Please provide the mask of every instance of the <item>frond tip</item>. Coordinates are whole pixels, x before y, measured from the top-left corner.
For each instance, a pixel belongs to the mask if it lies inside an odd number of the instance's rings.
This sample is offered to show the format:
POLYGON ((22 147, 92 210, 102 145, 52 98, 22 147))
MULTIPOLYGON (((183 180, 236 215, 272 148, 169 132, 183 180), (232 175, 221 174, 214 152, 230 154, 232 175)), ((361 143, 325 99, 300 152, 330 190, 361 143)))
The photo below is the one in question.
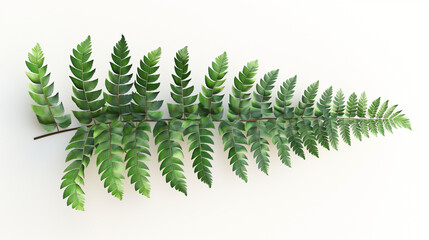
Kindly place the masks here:
POLYGON ((54 94, 54 83, 50 83, 50 73, 47 73, 47 65, 44 65, 44 54, 39 44, 37 44, 28 55, 28 61, 25 62, 29 72, 26 72, 27 77, 32 81, 28 85, 30 89, 29 94, 36 104, 31 106, 33 111, 34 111, 39 122, 46 131, 51 132, 55 130, 59 131, 59 128, 67 128, 71 123, 71 119, 69 114, 64 114, 64 108, 62 102, 59 101, 59 93, 54 94))

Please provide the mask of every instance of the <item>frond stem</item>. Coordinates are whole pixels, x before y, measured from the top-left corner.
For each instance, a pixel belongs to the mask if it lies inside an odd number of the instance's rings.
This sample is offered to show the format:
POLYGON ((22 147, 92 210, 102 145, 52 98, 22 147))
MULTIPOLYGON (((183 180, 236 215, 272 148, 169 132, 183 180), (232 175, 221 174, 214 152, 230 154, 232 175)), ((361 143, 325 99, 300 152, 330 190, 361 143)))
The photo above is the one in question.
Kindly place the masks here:
MULTIPOLYGON (((77 127, 65 129, 58 131, 45 134, 34 137, 34 140, 36 140, 50 136, 58 134, 76 130, 80 128, 82 126, 78 126, 80 127, 77 127)), ((342 117, 337 117, 337 119, 354 120, 381 120, 390 119, 388 118, 364 118, 342 117)), ((276 120, 279 118, 273 117, 266 117, 264 118, 253 119, 243 120, 239 120, 237 121, 246 122, 251 122, 265 120, 276 120)), ((153 120, 131 120, 136 123, 141 122, 152 122, 165 121, 169 121, 174 120, 171 118, 165 118, 167 119, 153 120)), ((180 118, 176 120, 180 120, 184 121, 185 120, 197 121, 201 120, 199 118, 195 119, 190 119, 180 118)), ((317 119, 319 117, 313 116, 306 116, 301 118, 313 119, 317 119)), ((297 118, 295 117, 291 118, 282 118, 285 120, 292 120, 297 118)), ((211 120, 214 122, 221 122, 226 120, 211 120)), ((90 127, 98 124, 91 124, 85 126, 90 127)), ((129 120, 123 120, 120 122, 129 122, 129 120)), ((109 124, 112 122, 108 122, 105 124, 109 124)))

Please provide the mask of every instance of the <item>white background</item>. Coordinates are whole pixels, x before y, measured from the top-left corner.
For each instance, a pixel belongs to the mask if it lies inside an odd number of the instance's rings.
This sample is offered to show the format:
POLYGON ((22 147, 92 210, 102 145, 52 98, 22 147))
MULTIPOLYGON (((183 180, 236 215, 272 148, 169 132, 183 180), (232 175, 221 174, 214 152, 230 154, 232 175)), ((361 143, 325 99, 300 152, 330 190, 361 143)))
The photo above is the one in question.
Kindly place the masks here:
MULTIPOLYGON (((0 239, 272 239, 428 239, 428 184, 427 129, 428 118, 426 101, 429 62, 428 1, 367 1, 351 4, 320 1, 187 1, 2 1, 0 5, 0 72, 1 88, 0 239), (124 201, 120 201, 107 193, 100 181, 93 160, 86 172, 86 212, 80 212, 67 207, 59 188, 66 154, 64 149, 73 133, 65 133, 33 142, 33 137, 44 133, 31 110, 24 62, 28 52, 38 41, 44 50, 49 71, 67 111, 76 109, 70 97, 72 93, 68 65, 72 48, 88 35, 92 35, 96 74, 102 84, 107 73, 113 44, 124 34, 128 41, 134 66, 143 55, 159 46, 163 49, 161 64, 161 98, 171 102, 169 94, 174 52, 185 45, 189 45, 192 82, 199 90, 211 60, 227 50, 230 62, 226 93, 230 92, 233 77, 248 60, 260 59, 260 74, 280 67, 280 81, 298 74, 297 95, 311 83, 319 79, 322 91, 331 85, 336 89, 341 88, 347 94, 365 91, 371 100, 379 96, 399 105, 411 120, 414 131, 401 129, 384 137, 366 139, 362 142, 353 139, 352 148, 342 143, 339 151, 320 150, 320 159, 310 156, 305 161, 293 155, 291 169, 281 165, 272 146, 270 176, 262 174, 251 157, 249 163, 249 183, 244 183, 233 174, 220 140, 216 133, 213 168, 214 182, 212 189, 199 182, 191 169, 190 154, 186 152, 185 167, 189 191, 188 197, 170 188, 161 175, 153 144, 151 150, 155 154, 150 166, 152 190, 150 199, 137 195, 126 177, 124 201)), ((72 126, 78 126, 74 118, 72 126)))

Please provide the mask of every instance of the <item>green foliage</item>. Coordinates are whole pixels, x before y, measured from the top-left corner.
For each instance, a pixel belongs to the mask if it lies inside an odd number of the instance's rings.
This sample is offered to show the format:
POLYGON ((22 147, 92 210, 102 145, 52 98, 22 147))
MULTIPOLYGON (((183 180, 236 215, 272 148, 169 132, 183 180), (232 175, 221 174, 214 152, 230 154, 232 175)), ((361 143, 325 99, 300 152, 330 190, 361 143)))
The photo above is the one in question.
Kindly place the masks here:
POLYGON ((284 119, 291 118, 294 116, 294 109, 295 108, 291 107, 294 90, 296 83, 297 76, 296 75, 293 77, 288 79, 284 82, 280 88, 280 90, 277 95, 277 98, 275 99, 274 112, 275 117, 284 119))
POLYGON ((311 120, 302 116, 312 116, 314 113, 314 108, 313 108, 319 85, 318 81, 309 86, 305 91, 301 101, 300 101, 298 105, 295 109, 295 113, 297 121, 298 132, 302 140, 304 145, 311 154, 317 157, 319 156, 317 147, 316 136, 314 135, 311 120))
POLYGON ((155 126, 153 133, 155 140, 155 142, 158 146, 158 160, 161 164, 159 169, 162 171, 162 175, 166 177, 166 182, 170 184, 171 187, 187 195, 187 191, 186 180, 183 169, 182 170, 183 163, 181 159, 185 159, 179 141, 183 141, 182 130, 182 121, 174 119, 170 121, 158 121, 155 126))
POLYGON ((124 160, 121 156, 124 152, 122 145, 122 139, 124 124, 118 121, 107 124, 102 123, 96 126, 94 132, 95 154, 98 154, 96 163, 99 168, 99 174, 101 174, 101 180, 104 181, 104 187, 107 188, 108 192, 119 199, 122 199, 124 189, 122 179, 124 179, 124 160))
POLYGON ((213 158, 210 153, 213 153, 213 149, 209 146, 214 144, 213 139, 212 141, 213 134, 211 130, 215 128, 215 127, 212 121, 209 117, 203 117, 199 120, 186 120, 182 127, 184 130, 183 134, 188 137, 189 151, 192 151, 192 155, 194 172, 197 173, 198 180, 199 179, 210 187, 212 186, 212 174, 210 168, 212 167, 211 162, 213 158))
POLYGON ((346 112, 345 116, 348 117, 355 117, 357 115, 358 107, 358 99, 356 94, 354 93, 352 93, 349 97, 348 101, 347 102, 346 112))
POLYGON ((252 121, 246 122, 245 127, 247 134, 248 140, 248 144, 251 145, 251 150, 255 159, 259 169, 263 172, 268 175, 269 161, 269 144, 267 139, 270 135, 269 131, 268 131, 264 121, 255 120, 257 121, 252 121))
POLYGON ((244 145, 247 145, 247 141, 243 132, 245 131, 245 124, 238 120, 248 120, 250 117, 250 102, 251 100, 249 91, 250 91, 255 81, 254 77, 255 77, 258 67, 258 62, 256 60, 247 63, 239 74, 239 76, 234 78, 234 85, 229 100, 229 110, 227 114, 227 120, 221 122, 219 126, 219 134, 222 135, 222 139, 225 151, 229 150, 228 153, 228 157, 236 175, 246 182, 248 182, 246 165, 248 165, 246 153, 247 151, 244 145))
POLYGON ((28 55, 28 61, 25 62, 29 72, 26 72, 27 77, 32 81, 28 85, 30 89, 29 93, 31 98, 34 100, 37 105, 31 105, 32 109, 35 113, 40 124, 46 131, 51 132, 55 130, 59 131, 59 128, 67 128, 71 123, 71 119, 69 114, 64 114, 64 109, 63 105, 59 100, 59 93, 53 94, 54 90, 54 83, 49 83, 50 77, 50 73, 47 73, 47 65, 44 65, 44 54, 39 44, 37 44, 28 55))
POLYGON ((208 67, 208 75, 205 76, 205 82, 206 86, 202 86, 202 93, 199 94, 199 116, 203 117, 207 116, 213 120, 221 120, 223 115, 223 109, 222 102, 224 95, 219 93, 224 89, 223 83, 226 81, 225 76, 227 72, 228 65, 228 61, 226 51, 224 53, 218 56, 212 64, 212 68, 208 67))
POLYGON ((113 53, 111 54, 112 60, 110 63, 111 69, 108 74, 109 78, 105 80, 107 92, 104 93, 104 98, 107 104, 107 111, 106 118, 112 121, 117 120, 128 120, 132 119, 131 110, 131 106, 132 94, 129 92, 133 85, 131 81, 132 77, 132 73, 128 74, 131 68, 129 52, 127 43, 123 34, 121 38, 116 44, 113 49, 113 53))
POLYGON ((296 155, 304 159, 305 159, 305 155, 304 150, 303 141, 299 132, 297 119, 289 119, 287 120, 283 120, 285 121, 284 126, 284 130, 288 139, 288 141, 290 144, 291 148, 296 155))
POLYGON ((243 122, 239 121, 232 121, 224 120, 219 125, 219 134, 222 136, 222 140, 224 145, 224 151, 228 151, 228 157, 230 160, 230 165, 232 165, 232 168, 236 175, 246 182, 248 181, 247 172, 247 158, 246 153, 247 151, 245 145, 247 145, 246 137, 243 133, 245 126, 243 122))
POLYGON ((339 122, 341 136, 343 140, 346 144, 351 145, 351 141, 350 128, 349 120, 347 119, 338 119, 338 124, 339 122))
MULTIPOLYGON (((267 140, 270 136, 271 132, 267 127, 267 121, 261 121, 258 120, 254 121, 248 121, 245 125, 245 130, 247 131, 248 143, 251 147, 251 152, 253 152, 253 156, 256 160, 259 169, 263 172, 268 175, 269 161, 269 144, 267 140)), ((279 70, 274 70, 265 74, 264 76, 256 86, 256 91, 253 92, 253 98, 251 102, 251 117, 256 119, 264 117, 268 117, 272 115, 273 111, 270 101, 273 87, 278 76, 279 70)))
POLYGON ((365 118, 366 117, 367 107, 367 100, 365 92, 363 92, 360 97, 358 103, 357 116, 361 118, 365 118))
POLYGON ((70 141, 69 145, 67 146, 66 150, 71 150, 68 154, 66 158, 66 162, 71 162, 65 170, 64 169, 65 174, 62 178, 62 183, 60 188, 63 189, 64 188, 63 198, 66 199, 67 197, 67 205, 71 205, 75 209, 84 211, 84 193, 82 187, 84 184, 84 170, 88 165, 94 149, 94 145, 93 130, 83 126, 78 129, 70 141))
POLYGON ((312 116, 314 111, 313 107, 317 93, 319 85, 319 81, 317 81, 309 86, 305 91, 301 101, 299 102, 297 107, 295 109, 295 114, 298 116, 312 116))
POLYGON ((313 126, 318 143, 324 147, 329 150, 330 148, 330 141, 334 141, 334 144, 338 142, 338 137, 335 125, 331 120, 335 120, 331 118, 331 104, 332 100, 333 90, 332 86, 323 92, 321 97, 318 103, 316 104, 315 115, 318 118, 314 122, 314 126, 313 126))
POLYGON ((155 91, 159 88, 160 84, 157 80, 158 80, 160 75, 156 73, 159 67, 157 65, 160 59, 161 53, 161 48, 157 48, 157 49, 150 52, 140 60, 140 65, 137 69, 136 80, 134 84, 136 91, 132 95, 135 103, 132 103, 132 109, 135 114, 134 114, 137 119, 152 120, 159 120, 163 117, 163 112, 159 111, 163 103, 163 100, 155 100, 159 93, 159 91, 155 91))
POLYGON ((101 89, 95 90, 99 79, 92 79, 95 72, 93 68, 93 60, 89 60, 92 54, 91 39, 89 35, 86 40, 77 45, 76 49, 73 49, 73 53, 70 57, 72 65, 69 66, 72 74, 70 78, 74 84, 73 89, 74 96, 72 99, 81 111, 73 111, 74 116, 76 117, 81 124, 89 124, 96 119, 101 122, 105 121, 103 113, 104 99, 99 99, 101 93, 101 89))
MULTIPOLYGON (((295 115, 295 108, 291 107, 293 95, 297 77, 295 75, 294 77, 287 79, 282 85, 275 101, 274 110, 274 115, 278 118, 276 122, 275 129, 274 133, 278 133, 277 137, 273 137, 273 142, 276 141, 277 148, 280 152, 280 148, 281 150, 286 151, 285 147, 280 147, 279 144, 282 143, 289 142, 290 146, 294 153, 301 157, 301 158, 305 159, 305 155, 303 149, 303 143, 301 138, 299 135, 295 119, 293 119, 295 115)), ((289 153, 287 148, 287 153, 283 152, 281 159, 286 165, 290 166, 289 153)))
POLYGON ((174 85, 170 84, 172 90, 171 95, 176 104, 168 104, 168 108, 170 116, 174 118, 195 118, 198 107, 195 103, 198 95, 192 95, 193 89, 194 91, 194 86, 188 86, 191 79, 189 77, 191 73, 189 69, 189 55, 187 47, 184 47, 177 52, 174 60, 175 64, 175 74, 171 74, 174 81, 174 85))
POLYGON ((251 89, 255 81, 254 77, 255 77, 258 67, 258 60, 253 60, 255 61, 248 62, 246 66, 244 66, 242 71, 239 73, 238 77, 234 77, 234 85, 232 89, 232 93, 229 99, 229 108, 227 116, 228 120, 233 121, 240 119, 241 120, 248 120, 250 117, 250 93, 248 93, 251 89))
POLYGON ((291 167, 291 163, 289 143, 287 137, 285 126, 286 121, 281 118, 276 119, 278 120, 271 119, 273 120, 268 120, 266 123, 267 130, 272 138, 272 142, 276 147, 278 151, 278 155, 282 163, 289 167, 291 167))
POLYGON ((151 188, 150 189, 150 184, 148 179, 150 175, 148 171, 148 167, 145 162, 151 161, 150 160, 149 141, 149 137, 148 133, 151 133, 151 125, 147 122, 143 122, 135 123, 131 121, 125 124, 123 132, 122 145, 124 146, 123 149, 126 154, 125 157, 126 168, 128 171, 128 177, 131 177, 131 183, 135 185, 135 190, 144 196, 149 197, 151 188))
MULTIPOLYGON (((335 93, 330 86, 316 99, 319 87, 318 81, 307 87, 298 103, 294 106, 293 99, 297 77, 291 77, 282 82, 273 103, 271 99, 279 70, 270 71, 262 77, 251 94, 258 67, 257 60, 248 62, 235 78, 228 104, 227 118, 223 119, 223 92, 228 66, 228 58, 225 52, 215 58, 208 70, 201 93, 193 94, 194 87, 190 85, 189 53, 186 46, 176 53, 171 96, 175 102, 167 105, 172 119, 162 119, 163 113, 161 109, 164 100, 157 100, 160 84, 159 63, 162 49, 156 49, 143 56, 136 70, 136 77, 133 82, 127 42, 123 36, 113 49, 111 68, 105 83, 107 90, 100 99, 101 90, 96 90, 97 80, 93 66, 90 36, 73 49, 70 68, 74 94, 72 98, 80 110, 72 112, 83 126, 79 127, 66 148, 69 152, 66 158, 67 165, 62 180, 63 197, 73 209, 84 210, 84 171, 92 157, 96 157, 96 166, 107 191, 122 200, 124 190, 123 181, 126 172, 137 192, 149 198, 151 189, 147 162, 151 160, 149 134, 153 134, 158 150, 158 160, 162 174, 171 187, 187 195, 187 186, 183 167, 184 163, 190 162, 199 180, 211 187, 214 183, 212 174, 214 134, 218 121, 218 130, 233 171, 238 177, 247 182, 248 146, 260 170, 267 174, 270 166, 269 145, 270 137, 277 150, 280 161, 291 168, 291 152, 305 160, 307 152, 319 158, 319 147, 338 149, 340 136, 346 144, 351 145, 352 135, 360 140, 371 135, 383 135, 397 128, 411 129, 410 121, 396 105, 389 106, 389 101, 376 98, 369 106, 365 92, 359 96, 353 92, 348 97, 340 90, 335 93), (191 158, 185 159, 181 145, 186 136, 191 158), (133 85, 136 92, 130 92, 133 85)), ((70 115, 64 115, 63 103, 59 103, 58 94, 53 94, 53 83, 49 83, 49 77, 40 45, 36 45, 27 61, 30 95, 37 105, 31 105, 40 123, 49 132, 70 126, 70 115)))
POLYGON ((260 83, 256 85, 256 90, 253 94, 253 98, 251 104, 251 116, 254 118, 258 118, 267 117, 272 115, 273 111, 270 100, 271 98, 272 90, 274 87, 275 82, 278 76, 279 69, 268 72, 261 80, 260 78, 260 83))

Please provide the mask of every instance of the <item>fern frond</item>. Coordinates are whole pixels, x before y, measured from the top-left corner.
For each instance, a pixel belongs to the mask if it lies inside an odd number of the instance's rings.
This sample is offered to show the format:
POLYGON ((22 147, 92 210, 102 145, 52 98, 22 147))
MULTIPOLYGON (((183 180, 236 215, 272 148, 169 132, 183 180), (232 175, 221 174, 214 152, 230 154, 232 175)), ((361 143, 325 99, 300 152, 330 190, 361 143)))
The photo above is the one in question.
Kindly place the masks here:
POLYGON ((88 165, 94 149, 93 130, 83 126, 78 129, 70 141, 70 142, 66 149, 67 150, 72 149, 69 153, 66 158, 66 162, 72 161, 65 170, 64 169, 65 174, 62 178, 62 183, 60 188, 63 189, 64 188, 63 198, 66 199, 67 197, 67 205, 71 205, 73 209, 84 210, 84 202, 85 204, 84 193, 82 187, 84 184, 84 170, 88 165))
POLYGON ((368 117, 371 118, 375 118, 379 107, 380 105, 380 98, 378 98, 373 101, 368 109, 368 117))
POLYGON ((227 72, 228 66, 228 60, 226 52, 218 56, 212 64, 212 68, 208 67, 208 75, 205 76, 205 85, 207 86, 202 86, 202 93, 199 94, 199 113, 201 117, 207 116, 213 120, 217 120, 217 121, 222 119, 224 109, 222 105, 222 102, 224 95, 219 93, 224 89, 223 83, 226 81, 225 76, 227 72))
POLYGON ((248 62, 241 72, 239 72, 239 76, 234 78, 234 85, 232 89, 232 93, 229 97, 229 109, 227 114, 228 120, 233 121, 240 119, 241 120, 248 120, 250 117, 250 93, 248 93, 253 86, 255 80, 254 78, 258 69, 258 60, 253 60, 255 61, 248 62))
POLYGON ((150 52, 140 60, 140 65, 137 69, 136 79, 134 83, 136 91, 132 93, 133 100, 135 101, 131 103, 133 112, 136 118, 140 119, 149 120, 159 120, 163 117, 163 113, 160 109, 163 103, 163 100, 155 100, 160 92, 155 90, 159 89, 160 84, 158 81, 160 75, 156 73, 159 67, 157 65, 159 61, 161 54, 161 48, 157 48, 157 49, 150 52))
POLYGON ((326 127, 324 124, 323 120, 319 118, 317 118, 317 119, 313 121, 313 123, 312 127, 314 131, 315 137, 318 143, 325 148, 329 150, 330 150, 329 139, 329 138, 326 127))
POLYGON ((344 115, 345 107, 345 97, 341 89, 339 90, 338 90, 333 102, 331 114, 334 117, 340 117, 344 115))
POLYGON ((213 149, 209 146, 214 144, 212 137, 214 136, 211 130, 215 128, 215 127, 212 121, 209 117, 203 117, 199 120, 188 120, 184 121, 182 128, 184 129, 183 134, 188 137, 188 142, 190 146, 188 151, 192 151, 192 155, 194 172, 197 174, 198 179, 205 183, 210 187, 212 186, 212 174, 210 168, 212 167, 211 162, 213 158, 210 153, 213 153, 213 149))
POLYGON ((183 141, 182 132, 181 133, 182 121, 175 119, 169 121, 158 121, 154 128, 153 135, 155 139, 155 142, 158 146, 158 160, 161 164, 159 169, 162 171, 162 175, 166 177, 166 182, 170 184, 171 187, 187 195, 187 190, 186 179, 182 168, 183 164, 182 160, 184 157, 179 141, 183 141))
POLYGON ((411 130, 412 130, 410 120, 404 115, 406 114, 399 114, 395 115, 395 114, 390 117, 391 123, 394 128, 405 128, 411 130))
POLYGON ((149 140, 148 133, 152 132, 151 131, 151 127, 149 123, 144 121, 137 123, 131 121, 126 123, 124 127, 123 134, 122 143, 125 154, 126 152, 125 158, 126 168, 128 171, 128 177, 131 177, 131 183, 135 185, 135 190, 146 197, 150 197, 150 191, 151 189, 149 179, 150 175, 148 171, 148 167, 145 162, 150 161, 149 140))
POLYGON ((316 139, 312 125, 311 121, 308 119, 300 117, 299 118, 298 116, 297 121, 298 132, 301 138, 304 145, 309 152, 311 154, 317 157, 319 157, 316 139))
POLYGON ((94 90, 98 83, 98 79, 92 79, 95 72, 95 68, 93 68, 93 60, 90 60, 92 52, 91 39, 89 35, 84 41, 77 45, 76 49, 73 49, 73 53, 70 57, 72 65, 69 66, 71 72, 73 76, 69 76, 74 85, 73 90, 74 95, 72 99, 81 111, 71 111, 81 124, 89 124, 93 121, 105 122, 103 111, 104 103, 105 105, 104 99, 99 99, 101 93, 101 89, 97 90, 94 90))
POLYGON ((273 110, 270 102, 272 90, 274 87, 275 82, 278 76, 279 70, 277 69, 266 73, 262 79, 260 79, 260 83, 256 85, 256 91, 253 92, 253 98, 251 102, 251 116, 254 118, 260 118, 270 116, 273 112, 273 110))
POLYGON ((295 109, 295 115, 300 116, 312 116, 314 112, 314 107, 313 107, 317 93, 319 84, 319 80, 309 86, 304 92, 302 99, 298 104, 298 105, 295 109))
POLYGON ((28 53, 28 61, 25 62, 29 72, 26 72, 27 77, 32 81, 28 85, 30 89, 29 93, 31 98, 34 100, 37 105, 31 105, 32 109, 35 113, 40 124, 46 131, 51 132, 55 130, 59 131, 59 128, 67 128, 71 123, 71 119, 69 114, 64 114, 64 108, 62 102, 59 102, 59 92, 53 95, 54 89, 54 83, 49 83, 50 77, 50 73, 47 73, 47 65, 44 65, 44 54, 39 44, 36 44, 31 53, 28 53))
POLYGON ((236 175, 246 182, 248 181, 247 172, 246 166, 248 165, 247 160, 246 152, 247 152, 245 145, 247 145, 246 136, 242 133, 245 129, 244 123, 239 121, 234 121, 224 120, 219 125, 219 133, 222 137, 222 139, 224 146, 224 151, 228 150, 228 157, 230 160, 230 165, 232 165, 232 168, 236 175))
POLYGON ((351 123, 350 125, 354 136, 360 141, 362 141, 362 136, 361 121, 363 120, 354 119, 350 121, 352 122, 351 123))
MULTIPOLYGON (((255 159, 259 169, 263 172, 268 175, 269 161, 269 157, 268 150, 269 152, 268 142, 266 139, 270 136, 270 132, 267 129, 266 125, 267 121, 257 121, 250 121, 246 122, 245 127, 246 132, 247 130, 248 143, 251 147, 251 151, 255 159)), ((250 111, 251 117, 256 119, 264 117, 272 116, 273 111, 270 100, 272 91, 271 91, 274 87, 275 82, 278 76, 279 69, 268 72, 265 74, 263 78, 261 78, 259 84, 256 85, 256 91, 253 92, 253 97, 251 103, 250 111)))
POLYGON ((127 43, 123 34, 121 38, 116 44, 113 49, 113 53, 111 54, 112 62, 110 62, 111 70, 109 73, 109 78, 105 80, 107 92, 104 93, 104 98, 107 104, 107 118, 112 121, 117 120, 129 120, 133 118, 130 105, 133 96, 129 92, 133 85, 130 81, 132 77, 132 74, 128 74, 131 68, 129 52, 127 43))
POLYGON ((338 119, 338 122, 340 129, 341 136, 344 142, 350 146, 351 144, 350 126, 349 120, 347 119, 338 119))
POLYGON ((358 107, 358 99, 356 94, 354 93, 352 93, 349 97, 347 104, 345 116, 348 117, 355 117, 357 115, 358 107))
POLYGON ((61 130, 71 124, 70 115, 65 115, 57 94, 53 94, 54 83, 50 83, 42 50, 38 44, 33 48, 26 63, 29 70, 27 74, 31 81, 29 85, 31 98, 37 103, 31 106, 41 124, 47 131, 58 131, 39 136, 35 139, 73 130, 77 130, 66 149, 70 151, 65 159, 69 164, 65 170, 60 188, 64 190, 63 197, 72 208, 84 211, 84 172, 93 154, 98 155, 96 163, 100 177, 109 193, 122 200, 124 189, 123 182, 125 171, 136 191, 149 198, 151 189, 148 164, 151 154, 149 150, 149 135, 152 131, 157 149, 160 169, 167 183, 173 188, 187 195, 187 185, 183 167, 184 154, 180 142, 187 137, 194 172, 199 180, 211 187, 213 183, 212 166, 215 122, 220 122, 218 129, 233 172, 246 183, 248 179, 247 168, 248 164, 247 149, 248 144, 259 170, 267 174, 270 166, 269 137, 277 148, 278 156, 284 165, 291 167, 291 152, 305 160, 305 148, 312 155, 319 157, 318 143, 326 149, 338 149, 339 138, 351 146, 351 134, 359 140, 370 135, 384 134, 398 128, 412 129, 410 121, 397 105, 389 106, 389 101, 381 102, 381 98, 376 98, 369 106, 365 91, 359 96, 353 92, 347 99, 341 89, 334 95, 333 88, 329 87, 316 99, 319 88, 319 80, 306 88, 296 107, 292 106, 297 77, 290 78, 283 82, 272 105, 271 95, 280 70, 270 71, 263 76, 252 93, 258 66, 258 60, 248 62, 235 78, 228 104, 227 118, 223 120, 223 91, 229 62, 225 52, 215 58, 208 70, 201 93, 194 93, 194 86, 190 85, 189 55, 187 46, 181 49, 175 55, 173 81, 171 85, 173 102, 167 105, 171 119, 163 119, 162 100, 158 100, 160 83, 159 64, 161 47, 149 52, 140 60, 135 81, 131 83, 132 75, 128 46, 124 36, 114 45, 109 74, 105 82, 107 90, 100 99, 101 90, 96 90, 98 79, 94 78, 95 68, 93 67, 91 38, 89 36, 72 51, 70 68, 74 94, 72 98, 80 110, 72 112, 82 125, 91 125, 61 130), (149 122, 155 122, 153 131, 149 122), (135 92, 130 92, 134 85, 135 92))
POLYGON ((170 116, 174 118, 185 118, 183 119, 191 118, 195 118, 198 107, 195 103, 198 95, 192 95, 193 89, 194 91, 194 86, 192 85, 188 87, 188 85, 191 79, 189 77, 191 73, 189 69, 189 55, 187 47, 184 47, 177 52, 174 60, 175 62, 175 74, 171 74, 175 84, 170 84, 172 90, 171 95, 176 104, 168 103, 168 108, 170 116))
POLYGON ((95 146, 95 154, 98 154, 96 163, 99 168, 99 174, 101 174, 101 180, 104 181, 104 186, 109 193, 121 200, 122 200, 124 189, 122 179, 124 179, 124 161, 121 155, 125 152, 122 147, 123 123, 119 121, 115 121, 107 125, 103 123, 95 126, 94 132, 95 146))
POLYGON ((285 127, 285 121, 281 118, 280 118, 276 120, 268 120, 266 123, 267 130, 272 138, 272 142, 276 147, 278 151, 278 155, 282 163, 289 167, 291 167, 290 153, 289 142, 288 143, 285 127))
POLYGON ((361 118, 365 118, 366 117, 367 107, 367 100, 365 92, 363 92, 360 97, 358 103, 357 116, 361 118))
POLYGON ((282 119, 292 118, 294 115, 294 109, 295 108, 291 107, 294 90, 296 83, 297 76, 296 75, 293 77, 288 79, 284 82, 280 88, 280 90, 277 94, 277 98, 275 99, 274 110, 274 115, 278 118, 284 118, 282 119))
POLYGON ((245 126, 245 130, 247 131, 248 144, 251 145, 251 152, 253 152, 253 156, 257 164, 259 169, 263 172, 268 175, 269 162, 269 144, 267 139, 270 135, 265 124, 266 121, 255 120, 257 121, 252 121, 246 122, 245 126))
POLYGON ((285 128, 287 138, 291 148, 296 155, 304 159, 305 159, 304 149, 303 142, 301 135, 299 131, 298 124, 296 119, 293 119, 289 120, 285 120, 285 125, 284 130, 285 128))
POLYGON ((314 104, 318 89, 319 83, 318 81, 309 86, 304 92, 302 99, 298 104, 298 105, 295 109, 295 114, 297 117, 297 122, 298 132, 301 137, 304 145, 311 154, 318 157, 318 150, 315 136, 312 127, 311 120, 303 117, 304 116, 313 116, 314 112, 314 104))
POLYGON ((369 120, 363 119, 364 120, 360 120, 360 124, 362 133, 365 137, 369 138, 369 128, 368 123, 369 125, 369 120))
POLYGON ((390 107, 386 112, 384 116, 384 118, 390 118, 391 116, 398 106, 399 105, 394 105, 390 107))
POLYGON ((324 147, 329 150, 330 149, 329 140, 336 137, 332 134, 332 130, 328 133, 327 125, 325 124, 327 119, 331 118, 330 112, 331 104, 332 100, 333 90, 332 86, 323 92, 321 97, 319 101, 316 105, 315 112, 315 116, 317 119, 313 122, 313 126, 314 132, 316 136, 317 142, 324 147))

